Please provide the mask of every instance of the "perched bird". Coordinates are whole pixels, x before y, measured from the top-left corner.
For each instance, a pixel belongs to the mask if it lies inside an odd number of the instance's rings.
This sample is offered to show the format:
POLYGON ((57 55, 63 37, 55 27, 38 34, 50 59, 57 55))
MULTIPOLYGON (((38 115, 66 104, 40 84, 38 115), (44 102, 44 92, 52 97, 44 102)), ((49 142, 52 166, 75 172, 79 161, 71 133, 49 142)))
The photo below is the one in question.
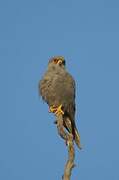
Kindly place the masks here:
POLYGON ((66 63, 64 57, 60 56, 56 56, 52 58, 49 61, 47 70, 42 79, 40 80, 39 85, 39 92, 45 102, 48 104, 50 112, 53 112, 57 116, 61 114, 62 114, 63 118, 63 125, 66 129, 67 131, 73 135, 73 138, 78 147, 81 148, 80 145, 80 137, 78 131, 76 127, 75 120, 75 82, 72 76, 67 72, 66 67, 66 63))

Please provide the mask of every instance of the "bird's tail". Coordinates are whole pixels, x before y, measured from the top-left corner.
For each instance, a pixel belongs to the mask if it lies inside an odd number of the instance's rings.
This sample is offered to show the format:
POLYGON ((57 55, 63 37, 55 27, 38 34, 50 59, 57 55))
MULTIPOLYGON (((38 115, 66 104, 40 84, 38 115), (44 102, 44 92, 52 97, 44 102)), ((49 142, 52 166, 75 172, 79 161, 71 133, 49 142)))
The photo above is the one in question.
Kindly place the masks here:
POLYGON ((74 140, 79 149, 81 149, 80 140, 80 136, 76 127, 75 122, 73 122, 68 118, 70 117, 66 117, 64 120, 64 125, 66 129, 67 129, 69 133, 72 133, 74 140))
POLYGON ((80 138, 80 136, 76 127, 74 127, 74 138, 75 142, 79 149, 81 149, 80 138))

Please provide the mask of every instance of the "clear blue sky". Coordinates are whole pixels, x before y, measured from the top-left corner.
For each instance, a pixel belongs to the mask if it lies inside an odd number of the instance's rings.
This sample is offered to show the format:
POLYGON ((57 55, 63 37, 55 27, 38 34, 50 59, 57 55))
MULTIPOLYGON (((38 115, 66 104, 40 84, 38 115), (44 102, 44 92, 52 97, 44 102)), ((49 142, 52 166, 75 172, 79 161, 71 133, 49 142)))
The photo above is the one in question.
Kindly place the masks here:
POLYGON ((76 104, 77 104, 76 122, 81 135, 81 139, 83 150, 79 152, 76 148, 76 161, 77 167, 73 170, 72 179, 87 180, 119 180, 119 1, 115 0, 59 0, 0 0, 0 83, 1 81, 0 91, 0 180, 46 180, 48 179, 57 180, 61 179, 65 162, 67 157, 67 152, 64 143, 57 134, 56 126, 53 123, 54 119, 53 115, 48 113, 48 107, 38 96, 38 82, 46 69, 48 60, 51 56, 58 55, 64 55, 67 61, 67 68, 76 80, 77 90, 76 104))

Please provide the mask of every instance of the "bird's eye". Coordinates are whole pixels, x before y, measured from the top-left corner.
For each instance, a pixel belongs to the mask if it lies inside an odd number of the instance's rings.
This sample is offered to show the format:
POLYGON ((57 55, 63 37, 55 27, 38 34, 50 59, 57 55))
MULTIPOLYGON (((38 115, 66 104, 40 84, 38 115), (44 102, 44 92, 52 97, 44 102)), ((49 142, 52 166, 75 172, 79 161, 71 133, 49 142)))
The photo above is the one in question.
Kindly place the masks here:
POLYGON ((57 64, 58 63, 58 59, 54 59, 54 63, 57 64))

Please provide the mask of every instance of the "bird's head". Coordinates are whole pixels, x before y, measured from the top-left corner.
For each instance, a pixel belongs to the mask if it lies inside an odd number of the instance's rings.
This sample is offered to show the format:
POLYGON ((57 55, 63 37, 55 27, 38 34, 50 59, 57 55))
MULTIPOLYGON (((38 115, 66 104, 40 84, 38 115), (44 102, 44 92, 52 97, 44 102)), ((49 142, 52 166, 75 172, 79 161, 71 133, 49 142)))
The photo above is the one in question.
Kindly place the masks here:
POLYGON ((49 61, 49 64, 48 65, 59 67, 63 67, 64 69, 65 65, 65 60, 63 56, 56 56, 52 57, 49 61))

